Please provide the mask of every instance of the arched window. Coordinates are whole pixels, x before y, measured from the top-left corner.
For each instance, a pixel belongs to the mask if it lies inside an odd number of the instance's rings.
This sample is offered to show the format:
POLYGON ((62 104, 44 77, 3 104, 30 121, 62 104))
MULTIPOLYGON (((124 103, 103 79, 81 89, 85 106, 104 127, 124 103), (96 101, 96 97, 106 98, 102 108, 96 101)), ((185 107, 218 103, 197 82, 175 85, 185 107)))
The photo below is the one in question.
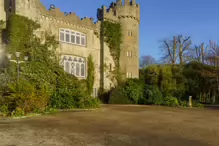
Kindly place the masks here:
POLYGON ((85 75, 85 65, 83 64, 81 64, 81 76, 84 77, 85 75))
POLYGON ((65 67, 65 72, 71 73, 70 72, 70 65, 68 61, 66 61, 65 65, 64 69, 65 67))
POLYGON ((78 62, 76 65, 76 76, 80 76, 80 64, 78 62))
POLYGON ((85 78, 86 76, 86 60, 84 58, 75 56, 68 55, 64 55, 60 58, 62 58, 62 61, 60 62, 64 62, 64 71, 67 72, 68 72, 68 73, 80 78, 85 78))
POLYGON ((75 63, 73 61, 71 64, 71 74, 75 75, 75 63))

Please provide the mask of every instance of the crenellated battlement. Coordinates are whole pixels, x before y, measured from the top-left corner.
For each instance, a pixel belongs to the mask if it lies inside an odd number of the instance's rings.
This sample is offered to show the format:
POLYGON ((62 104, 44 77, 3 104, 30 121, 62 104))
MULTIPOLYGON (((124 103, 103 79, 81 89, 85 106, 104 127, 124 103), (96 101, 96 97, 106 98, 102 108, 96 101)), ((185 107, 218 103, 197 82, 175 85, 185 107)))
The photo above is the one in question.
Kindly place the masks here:
POLYGON ((117 0, 115 4, 115 2, 111 3, 110 7, 102 6, 103 7, 98 9, 98 19, 100 20, 105 19, 113 21, 119 21, 120 18, 129 18, 137 20, 139 23, 140 21, 140 7, 137 3, 136 5, 136 0, 125 0, 123 4, 123 0, 117 0))
POLYGON ((82 27, 84 27, 95 30, 95 31, 100 29, 100 22, 94 22, 94 18, 88 17, 84 17, 82 18, 78 16, 73 12, 68 13, 64 12, 63 12, 58 8, 54 8, 47 10, 45 6, 39 1, 41 0, 36 0, 35 2, 36 8, 42 16, 47 17, 52 17, 53 19, 57 19, 57 21, 62 21, 76 25, 78 25, 82 27))

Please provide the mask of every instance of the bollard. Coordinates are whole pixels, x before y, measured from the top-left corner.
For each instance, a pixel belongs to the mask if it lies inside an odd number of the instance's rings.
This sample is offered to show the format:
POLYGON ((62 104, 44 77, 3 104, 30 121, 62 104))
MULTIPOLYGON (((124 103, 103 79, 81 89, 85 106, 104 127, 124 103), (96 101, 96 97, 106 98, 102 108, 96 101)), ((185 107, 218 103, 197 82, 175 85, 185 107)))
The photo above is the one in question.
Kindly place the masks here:
POLYGON ((192 96, 189 96, 189 107, 192 107, 192 96))

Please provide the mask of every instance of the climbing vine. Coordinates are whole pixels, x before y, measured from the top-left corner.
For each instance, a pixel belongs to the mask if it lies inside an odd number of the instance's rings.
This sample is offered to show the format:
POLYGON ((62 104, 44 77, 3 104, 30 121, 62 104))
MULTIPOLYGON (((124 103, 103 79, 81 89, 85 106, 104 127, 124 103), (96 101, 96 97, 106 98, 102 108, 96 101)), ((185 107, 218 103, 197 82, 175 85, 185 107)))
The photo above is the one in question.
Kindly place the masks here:
POLYGON ((120 46, 122 42, 122 31, 121 24, 119 23, 113 23, 108 21, 104 21, 102 24, 102 28, 103 32, 104 40, 108 45, 110 49, 110 52, 112 56, 115 63, 115 68, 114 72, 113 72, 118 83, 119 83, 121 79, 120 64, 120 54, 121 50, 120 46))
POLYGON ((87 85, 88 93, 91 95, 93 91, 94 82, 95 78, 95 67, 93 59, 93 56, 90 54, 87 61, 88 65, 88 72, 87 81, 87 85))
POLYGON ((11 52, 19 51, 24 52, 30 52, 29 48, 30 49, 32 44, 29 44, 34 40, 30 40, 36 37, 33 36, 35 36, 34 31, 41 27, 40 26, 40 25, 34 21, 26 17, 20 16, 21 15, 12 14, 12 16, 11 14, 7 23, 7 33, 9 46, 8 51, 11 52))
MULTIPOLYGON (((7 31, 6 29, 8 44, 7 42, 6 49, 7 53, 14 54, 12 59, 16 59, 15 52, 19 51, 21 54, 20 60, 23 61, 19 69, 20 77, 17 76, 17 67, 15 63, 11 62, 5 67, 5 69, 0 78, 0 83, 4 83, 0 88, 0 97, 4 95, 4 98, 0 98, 0 113, 11 116, 21 116, 25 114, 36 112, 44 112, 51 108, 65 109, 78 108, 87 108, 98 107, 99 103, 98 99, 93 99, 89 97, 85 86, 85 89, 83 80, 79 80, 74 76, 65 72, 63 68, 60 65, 60 61, 56 51, 58 44, 56 37, 49 32, 41 32, 40 38, 35 32, 40 26, 40 25, 28 18, 14 14, 9 17, 7 24, 7 31), (28 60, 26 62, 23 60, 23 56, 28 56, 28 60)), ((92 91, 94 80, 94 65, 91 57, 90 56, 88 61, 89 73, 88 79, 90 92, 92 91)))

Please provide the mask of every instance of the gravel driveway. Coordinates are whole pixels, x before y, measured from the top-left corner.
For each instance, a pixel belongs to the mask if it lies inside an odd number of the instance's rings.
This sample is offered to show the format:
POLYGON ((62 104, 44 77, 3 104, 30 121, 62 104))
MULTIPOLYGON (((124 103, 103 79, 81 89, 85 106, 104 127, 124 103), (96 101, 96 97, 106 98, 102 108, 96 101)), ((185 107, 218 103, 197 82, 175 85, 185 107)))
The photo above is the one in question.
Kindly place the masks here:
POLYGON ((148 106, 125 106, 105 105, 101 108, 93 111, 69 112, 56 113, 50 115, 34 117, 18 120, 0 120, 0 146, 209 146, 219 146, 219 110, 201 109, 185 109, 164 107, 148 106))

